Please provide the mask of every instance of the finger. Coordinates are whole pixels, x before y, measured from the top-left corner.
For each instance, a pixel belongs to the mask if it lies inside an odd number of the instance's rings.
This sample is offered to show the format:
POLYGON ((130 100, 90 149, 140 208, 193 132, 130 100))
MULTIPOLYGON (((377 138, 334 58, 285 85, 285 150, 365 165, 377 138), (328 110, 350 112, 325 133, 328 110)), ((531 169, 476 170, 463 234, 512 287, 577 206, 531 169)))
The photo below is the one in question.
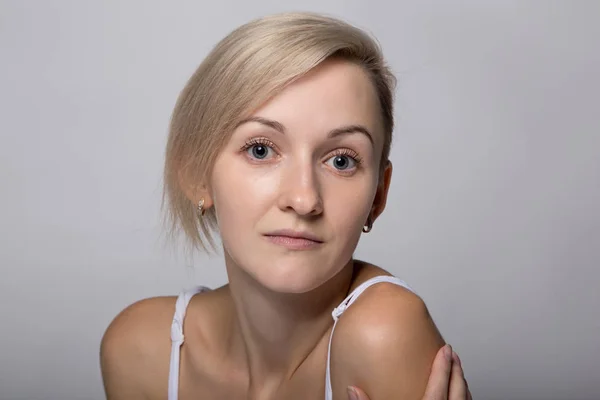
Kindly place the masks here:
MULTIPOLYGON (((465 377, 465 382, 467 393, 467 400, 471 400, 473 399, 470 390, 468 383, 468 382, 465 377)), ((464 369, 463 371, 463 377, 464 375, 464 369)), ((461 367, 462 369, 462 365, 461 363, 461 367)))
POLYGON ((460 360, 455 352, 453 352, 453 361, 451 371, 450 383, 449 394, 449 400, 466 400, 468 399, 466 383, 463 372, 460 360))
POLYGON ((448 393, 452 362, 452 350, 450 345, 444 345, 438 352, 434 360, 431 372, 423 400, 448 400, 448 393))
POLYGON ((466 389, 467 395, 467 400, 473 400, 471 391, 470 390, 468 382, 465 376, 464 369, 464 368, 461 361, 459 356, 457 354, 457 359, 461 368, 461 370, 463 377, 466 389))
POLYGON ((349 387, 348 390, 348 396, 349 400, 370 400, 366 393, 359 388, 357 387, 349 387))

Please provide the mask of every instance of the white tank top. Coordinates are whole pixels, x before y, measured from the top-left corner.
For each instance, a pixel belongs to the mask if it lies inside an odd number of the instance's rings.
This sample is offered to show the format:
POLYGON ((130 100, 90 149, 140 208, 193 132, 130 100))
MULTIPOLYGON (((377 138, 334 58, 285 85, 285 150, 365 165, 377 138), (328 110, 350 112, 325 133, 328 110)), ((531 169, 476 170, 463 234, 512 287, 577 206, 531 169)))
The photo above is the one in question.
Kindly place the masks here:
MULTIPOLYGON (((168 400, 177 400, 178 398, 180 348, 184 341, 183 330, 183 323, 187 307, 192 297, 198 293, 210 290, 209 288, 200 286, 181 292, 176 301, 175 312, 171 328, 171 338, 172 344, 170 362, 170 369, 168 385, 168 400)), ((332 315, 334 322, 333 328, 330 335, 327 358, 325 400, 333 400, 331 383, 330 368, 330 357, 333 334, 339 318, 343 313, 366 289, 375 284, 385 282, 395 284, 403 287, 414 293, 414 290, 407 285, 404 281, 392 276, 377 276, 366 281, 357 287, 333 310, 332 315)))

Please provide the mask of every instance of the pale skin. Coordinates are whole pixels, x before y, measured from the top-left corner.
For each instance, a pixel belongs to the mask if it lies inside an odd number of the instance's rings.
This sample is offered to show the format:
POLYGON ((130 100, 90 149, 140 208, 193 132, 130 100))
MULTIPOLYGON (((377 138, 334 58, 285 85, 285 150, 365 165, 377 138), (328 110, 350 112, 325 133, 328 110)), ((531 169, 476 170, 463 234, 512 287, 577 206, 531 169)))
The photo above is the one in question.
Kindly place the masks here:
MULTIPOLYGON (((353 288, 371 277, 389 274, 381 268, 352 258, 366 220, 376 221, 385 208, 392 171, 390 162, 380 175, 383 136, 375 88, 361 67, 350 62, 329 60, 290 86, 255 112, 233 132, 228 144, 220 151, 209 182, 181 182, 194 205, 203 198, 206 208, 214 207, 218 221, 229 284, 195 296, 189 304, 184 327, 185 342, 181 350, 179 399, 318 399, 324 396, 327 347, 333 323, 331 312, 353 288), (313 235, 313 240, 288 240, 282 229, 313 235)), ((399 286, 382 283, 369 288, 341 317, 333 337, 331 367, 334 399, 348 399, 353 387, 361 388, 355 392, 361 399, 445 399, 460 400, 469 396, 458 357, 443 357, 444 342, 420 297, 399 286)), ((102 374, 108 399, 166 399, 169 370, 170 333, 175 297, 145 299, 128 307, 112 322, 104 336, 101 349, 102 374)))

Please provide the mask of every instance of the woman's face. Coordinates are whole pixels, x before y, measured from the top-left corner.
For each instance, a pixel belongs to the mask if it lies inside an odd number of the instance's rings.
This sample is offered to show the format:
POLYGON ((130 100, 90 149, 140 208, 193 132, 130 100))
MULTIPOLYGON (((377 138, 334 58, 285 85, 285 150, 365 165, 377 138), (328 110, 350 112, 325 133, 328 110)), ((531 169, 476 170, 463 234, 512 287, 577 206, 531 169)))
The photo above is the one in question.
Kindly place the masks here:
MULTIPOLYGON (((374 87, 360 66, 347 62, 329 60, 306 76, 292 84, 253 114, 251 118, 239 125, 217 159, 210 184, 210 198, 214 204, 223 245, 228 257, 261 284, 277 292, 302 293, 314 289, 338 273, 352 257, 360 236, 375 203, 385 203, 391 165, 382 184, 378 182, 380 160, 383 144, 380 110, 374 87)), ((383 210, 383 204, 376 205, 376 215, 383 210)))

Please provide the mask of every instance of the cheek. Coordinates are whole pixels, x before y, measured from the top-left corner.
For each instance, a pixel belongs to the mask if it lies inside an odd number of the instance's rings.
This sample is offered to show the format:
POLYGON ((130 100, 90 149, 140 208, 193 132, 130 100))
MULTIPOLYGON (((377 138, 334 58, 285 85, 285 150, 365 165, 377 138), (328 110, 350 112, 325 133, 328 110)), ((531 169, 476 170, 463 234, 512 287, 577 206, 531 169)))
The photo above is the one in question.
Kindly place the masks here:
POLYGON ((366 179, 361 182, 354 182, 351 184, 337 185, 331 188, 326 206, 332 221, 338 234, 348 236, 351 241, 357 236, 360 236, 360 231, 364 225, 371 209, 375 193, 375 188, 370 179, 366 179))
POLYGON ((215 165, 212 178, 212 195, 221 232, 229 228, 230 223, 240 224, 257 219, 268 207, 278 187, 277 183, 273 176, 249 167, 240 157, 222 157, 215 165))

